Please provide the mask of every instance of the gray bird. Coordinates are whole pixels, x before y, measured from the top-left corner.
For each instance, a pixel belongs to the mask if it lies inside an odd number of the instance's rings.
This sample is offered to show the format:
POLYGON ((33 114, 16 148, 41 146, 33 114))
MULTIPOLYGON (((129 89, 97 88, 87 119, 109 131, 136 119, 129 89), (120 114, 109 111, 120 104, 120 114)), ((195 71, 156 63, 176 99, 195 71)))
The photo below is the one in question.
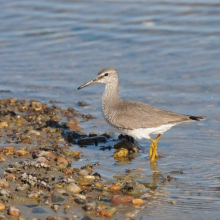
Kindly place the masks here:
POLYGON ((149 139, 151 143, 149 151, 149 157, 151 162, 155 161, 156 158, 158 158, 157 147, 157 143, 160 138, 164 132, 168 130, 172 127, 183 122, 198 121, 204 120, 206 116, 193 116, 180 114, 158 108, 152 106, 141 102, 124 100, 119 97, 118 92, 119 82, 118 75, 117 71, 113 68, 104 68, 99 72, 97 77, 79 87, 78 90, 83 88, 94 83, 104 83, 106 84, 104 93, 102 97, 102 114, 109 125, 119 132, 133 137, 137 139, 149 139), (158 134, 157 139, 153 139, 149 136, 152 134, 158 134))

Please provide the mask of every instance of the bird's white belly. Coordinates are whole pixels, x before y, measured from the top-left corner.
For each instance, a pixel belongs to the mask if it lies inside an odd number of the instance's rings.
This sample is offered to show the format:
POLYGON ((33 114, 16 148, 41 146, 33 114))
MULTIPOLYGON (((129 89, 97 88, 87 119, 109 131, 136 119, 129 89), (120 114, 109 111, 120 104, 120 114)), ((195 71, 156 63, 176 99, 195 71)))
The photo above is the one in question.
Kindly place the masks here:
POLYGON ((163 125, 158 127, 148 128, 141 128, 132 130, 122 129, 115 129, 117 130, 121 133, 123 133, 127 135, 131 136, 136 139, 141 139, 145 138, 146 139, 151 139, 150 134, 162 134, 166 131, 170 129, 171 127, 176 125, 178 123, 173 123, 175 124, 171 124, 163 125))

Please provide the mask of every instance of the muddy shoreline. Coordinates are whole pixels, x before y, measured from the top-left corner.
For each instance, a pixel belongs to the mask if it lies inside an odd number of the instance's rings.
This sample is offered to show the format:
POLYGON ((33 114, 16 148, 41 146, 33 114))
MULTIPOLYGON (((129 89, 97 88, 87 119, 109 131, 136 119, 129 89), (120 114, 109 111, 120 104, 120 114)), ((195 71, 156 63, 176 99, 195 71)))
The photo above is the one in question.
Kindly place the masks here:
POLYGON ((0 165, 1 169, 0 182, 0 219, 45 219, 49 220, 56 219, 100 219, 100 217, 106 217, 116 219, 141 219, 140 210, 145 209, 152 203, 157 192, 158 182, 163 184, 168 181, 173 181, 169 174, 166 178, 157 172, 151 173, 153 181, 149 182, 143 181, 145 174, 141 168, 126 170, 119 175, 116 170, 114 178, 103 178, 105 171, 102 172, 102 165, 104 161, 94 163, 90 163, 88 158, 87 164, 81 167, 79 161, 84 160, 88 157, 86 149, 87 145, 94 146, 100 146, 100 150, 111 150, 113 159, 119 164, 127 163, 139 155, 139 147, 135 141, 123 136, 114 139, 109 133, 97 134, 92 131, 88 134, 81 132, 81 128, 78 123, 80 121, 86 121, 95 119, 92 115, 86 115, 76 112, 73 108, 63 109, 56 105, 49 106, 38 101, 30 101, 11 99, 1 99, 0 104, 0 165), (74 150, 74 146, 80 147, 82 151, 74 150), (108 144, 109 140, 113 140, 114 145, 108 145, 108 144), (107 146, 102 146, 103 143, 107 144, 107 146))

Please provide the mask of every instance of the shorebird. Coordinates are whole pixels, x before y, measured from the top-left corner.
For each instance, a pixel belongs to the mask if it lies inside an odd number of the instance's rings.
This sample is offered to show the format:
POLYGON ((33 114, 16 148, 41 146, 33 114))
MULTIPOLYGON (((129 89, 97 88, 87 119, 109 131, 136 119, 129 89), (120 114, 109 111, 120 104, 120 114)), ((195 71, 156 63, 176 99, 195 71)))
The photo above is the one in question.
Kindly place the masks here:
POLYGON ((129 101, 121 99, 118 94, 119 80, 117 71, 113 68, 105 68, 100 70, 97 77, 79 87, 78 90, 95 83, 106 83, 105 90, 102 97, 102 113, 105 119, 109 125, 119 132, 127 135, 131 136, 136 139, 149 139, 151 143, 149 150, 149 157, 151 162, 154 162, 157 157, 158 159, 157 147, 157 143, 160 138, 164 132, 168 130, 172 127, 183 122, 198 121, 204 120, 206 116, 193 116, 180 114, 158 108, 141 102, 133 101, 129 101), (158 134, 157 139, 153 139, 149 136, 152 134, 158 134))

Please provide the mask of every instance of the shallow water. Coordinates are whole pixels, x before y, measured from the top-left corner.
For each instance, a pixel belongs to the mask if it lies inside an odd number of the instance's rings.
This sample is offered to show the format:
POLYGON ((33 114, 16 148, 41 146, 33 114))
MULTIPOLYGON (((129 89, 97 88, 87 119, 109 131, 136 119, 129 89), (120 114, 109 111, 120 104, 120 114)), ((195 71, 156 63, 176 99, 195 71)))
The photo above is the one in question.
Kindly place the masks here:
MULTIPOLYGON (((62 107, 73 107, 79 111, 95 115, 97 119, 80 124, 86 133, 92 130, 101 133, 111 129, 102 118, 100 107, 101 95, 104 89, 104 85, 93 85, 77 92, 79 86, 95 77, 101 68, 111 66, 118 70, 120 79, 120 96, 126 99, 142 101, 164 109, 192 115, 207 115, 207 120, 202 122, 179 125, 164 134, 159 144, 159 153, 164 157, 158 160, 157 167, 151 167, 147 157, 149 142, 144 140, 140 141, 143 151, 140 156, 127 165, 115 165, 116 161, 112 157, 113 151, 101 151, 96 147, 91 147, 84 149, 85 155, 90 155, 92 161, 99 161, 101 165, 105 162, 99 172, 106 178, 112 178, 116 171, 123 174, 124 169, 143 168, 147 179, 152 179, 151 175, 156 169, 164 175, 174 170, 182 170, 184 174, 171 174, 178 179, 168 184, 160 185, 158 192, 158 197, 148 209, 140 210, 139 215, 154 219, 199 219, 213 219, 218 218, 219 213, 220 160, 219 139, 220 101, 219 97, 220 91, 220 49, 220 18, 218 1, 189 1, 185 0, 178 2, 170 0, 164 1, 96 1, 39 1, 9 1, 3 0, 1 4, 0 23, 0 56, 1 98, 37 99, 47 103, 51 100, 55 101, 62 107), (82 108, 76 104, 81 100, 87 101, 88 106, 82 108), (176 201, 171 206, 170 201, 176 201)), ((82 160, 82 165, 88 162, 82 160)))

